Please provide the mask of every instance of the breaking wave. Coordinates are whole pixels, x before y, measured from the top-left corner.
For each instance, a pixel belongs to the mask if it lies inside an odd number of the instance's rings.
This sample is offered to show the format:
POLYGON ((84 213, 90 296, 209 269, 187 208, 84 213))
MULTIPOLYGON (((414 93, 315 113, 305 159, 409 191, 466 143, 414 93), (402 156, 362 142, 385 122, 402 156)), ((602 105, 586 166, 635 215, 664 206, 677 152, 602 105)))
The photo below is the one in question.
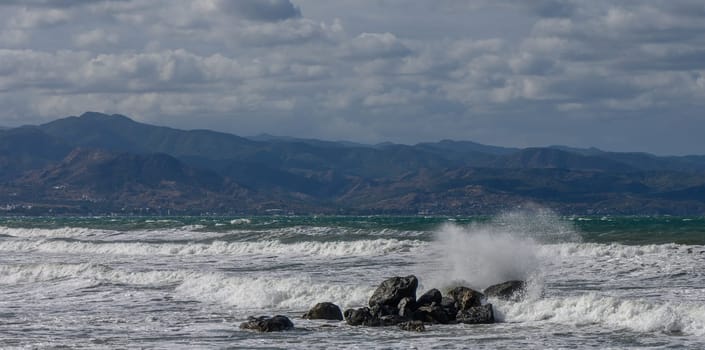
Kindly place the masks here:
POLYGON ((625 299, 599 295, 594 293, 589 293, 584 295, 558 298, 551 298, 530 300, 518 303, 497 304, 497 313, 500 319, 506 322, 524 322, 543 321, 576 326, 585 326, 596 325, 619 329, 626 329, 639 332, 662 332, 675 334, 680 333, 699 335, 705 335, 705 306, 690 303, 670 302, 657 303, 641 299, 625 299))
POLYGON ((145 243, 135 242, 101 243, 78 241, 52 240, 29 241, 19 240, 0 241, 0 251, 61 253, 80 254, 140 255, 252 255, 256 254, 279 255, 334 256, 365 256, 382 255, 395 252, 406 252, 424 245, 422 241, 415 241, 391 239, 321 242, 299 242, 287 244, 274 240, 251 242, 235 242, 215 241, 209 244, 197 243, 182 244, 172 243, 145 243))

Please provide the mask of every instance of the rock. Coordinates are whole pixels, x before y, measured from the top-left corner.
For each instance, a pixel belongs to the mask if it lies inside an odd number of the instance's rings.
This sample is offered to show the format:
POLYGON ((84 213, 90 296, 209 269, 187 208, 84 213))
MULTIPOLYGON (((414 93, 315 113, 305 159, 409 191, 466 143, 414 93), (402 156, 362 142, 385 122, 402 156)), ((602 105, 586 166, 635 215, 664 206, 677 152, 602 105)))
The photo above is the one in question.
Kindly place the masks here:
POLYGON ((401 300, 406 297, 416 300, 416 290, 418 286, 418 281, 416 277, 412 275, 405 277, 393 277, 383 281, 370 298, 369 301, 369 306, 382 305, 396 308, 401 300))
POLYGON ((333 303, 327 302, 317 304, 302 316, 302 318, 307 319, 313 319, 336 320, 343 320, 343 315, 339 307, 333 303))
POLYGON ((453 321, 454 320, 458 310, 457 303, 453 298, 447 297, 443 297, 440 304, 441 306, 449 317, 449 321, 453 321))
POLYGON ((494 316, 492 304, 488 304, 480 306, 472 307, 467 309, 458 311, 456 318, 457 322, 461 323, 470 324, 485 324, 494 323, 494 316))
POLYGON ((447 313, 441 306, 434 303, 435 304, 421 306, 417 308, 413 315, 414 320, 416 320, 431 323, 438 323, 445 324, 449 323, 450 319, 447 313))
POLYGON ((357 309, 351 309, 345 310, 344 315, 345 320, 349 325, 356 326, 380 326, 380 320, 372 314, 371 310, 366 307, 357 309))
POLYGON ((457 304, 457 308, 462 311, 462 310, 466 310, 472 307, 476 307, 481 305, 482 301, 485 297, 483 294, 470 288, 465 287, 461 287, 463 286, 454 288, 448 292, 448 296, 454 299, 457 304))
POLYGON ((423 332, 425 331, 425 327, 422 321, 418 321, 414 320, 415 321, 409 321, 399 324, 399 328, 406 331, 423 332))
POLYGON ((421 296, 420 296, 416 302, 417 305, 430 305, 433 303, 439 304, 440 305, 442 300, 442 296, 441 292, 437 289, 436 290, 435 288, 428 291, 421 296))
POLYGON ((380 327, 381 326, 388 326, 397 325, 405 321, 407 321, 407 319, 395 314, 393 315, 388 315, 382 316, 378 318, 380 327))
POLYGON ((399 316, 405 318, 411 318, 416 308, 416 306, 414 300, 408 297, 404 297, 406 298, 402 298, 397 307, 399 316))
POLYGON ((487 287, 484 291, 484 294, 488 297, 494 297, 501 300, 515 301, 519 301, 524 298, 526 289, 526 282, 517 280, 513 280, 487 287))
POLYGON ((396 306, 378 305, 376 305, 372 307, 371 306, 370 311, 372 315, 378 318, 383 316, 392 315, 396 315, 398 314, 398 310, 396 306))
POLYGON ((240 329, 247 329, 256 330, 262 332, 275 332, 289 330, 294 328, 294 325, 290 319, 285 316, 277 315, 272 317, 266 316, 255 317, 253 316, 249 317, 247 322, 240 323, 240 329))

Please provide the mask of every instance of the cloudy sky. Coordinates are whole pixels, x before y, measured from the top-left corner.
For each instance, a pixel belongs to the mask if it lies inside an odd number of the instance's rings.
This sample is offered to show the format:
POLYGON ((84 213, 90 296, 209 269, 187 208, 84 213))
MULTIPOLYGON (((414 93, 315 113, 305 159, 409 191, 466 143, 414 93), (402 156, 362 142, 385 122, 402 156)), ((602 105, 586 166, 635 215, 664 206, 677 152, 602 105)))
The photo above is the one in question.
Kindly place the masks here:
POLYGON ((209 128, 247 136, 262 133, 375 143, 385 141, 408 143, 446 139, 459 139, 506 146, 539 146, 556 144, 624 151, 645 151, 661 154, 705 154, 705 2, 701 0, 603 1, 538 0, 534 1, 268 0, 113 0, 4 0, 0 4, 0 126, 34 124, 89 111, 125 114, 139 121, 182 128, 209 128))

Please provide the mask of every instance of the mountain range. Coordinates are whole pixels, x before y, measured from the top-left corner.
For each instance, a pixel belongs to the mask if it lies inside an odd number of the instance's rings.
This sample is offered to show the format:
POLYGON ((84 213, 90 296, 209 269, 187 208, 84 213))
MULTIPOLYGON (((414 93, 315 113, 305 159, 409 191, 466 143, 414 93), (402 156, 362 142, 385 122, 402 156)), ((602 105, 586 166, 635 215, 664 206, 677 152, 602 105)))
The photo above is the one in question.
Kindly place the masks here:
POLYGON ((321 214, 427 214, 450 215, 490 214, 526 205, 547 207, 564 214, 705 215, 705 156, 657 156, 646 153, 625 153, 557 146, 530 148, 509 148, 452 140, 412 145, 385 143, 374 145, 261 135, 249 138, 207 130, 182 130, 140 123, 125 116, 89 112, 39 125, 0 129, 0 208, 8 214, 142 214, 173 213, 266 214, 270 213, 321 214))

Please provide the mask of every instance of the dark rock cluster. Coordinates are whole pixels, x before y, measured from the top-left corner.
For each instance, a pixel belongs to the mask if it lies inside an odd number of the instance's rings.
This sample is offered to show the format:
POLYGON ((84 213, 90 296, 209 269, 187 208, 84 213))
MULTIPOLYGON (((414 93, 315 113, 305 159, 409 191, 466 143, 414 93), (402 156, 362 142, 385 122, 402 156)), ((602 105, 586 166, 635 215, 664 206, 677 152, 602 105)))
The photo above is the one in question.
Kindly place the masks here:
POLYGON ((344 317, 347 323, 354 326, 381 326, 398 325, 401 329, 413 331, 424 331, 424 324, 447 324, 451 323, 480 324, 494 323, 495 319, 492 304, 486 302, 488 296, 499 299, 517 301, 523 297, 526 284, 522 281, 510 281, 489 287, 483 293, 464 286, 455 287, 447 292, 445 296, 437 289, 431 289, 416 299, 416 290, 418 286, 418 280, 414 275, 404 277, 392 277, 382 282, 374 292, 369 301, 369 306, 356 309, 349 309, 344 312, 344 317))
MULTIPOLYGON (((526 283, 522 281, 509 281, 486 288, 483 293, 464 286, 459 286, 448 290, 445 296, 437 289, 431 289, 416 299, 418 280, 414 275, 403 277, 392 277, 382 282, 369 299, 368 306, 355 309, 347 309, 342 313, 338 306, 329 302, 318 303, 301 317, 306 319, 345 320, 347 324, 354 326, 378 327, 383 326, 398 326, 401 330, 420 332, 425 331, 425 324, 451 324, 455 323, 472 324, 487 324, 495 322, 494 312, 492 304, 487 302, 488 297, 502 300, 519 301, 525 296, 526 283)), ((284 316, 271 317, 250 317, 248 321, 241 324, 241 328, 266 332, 288 330, 294 327, 292 322, 284 316)))

